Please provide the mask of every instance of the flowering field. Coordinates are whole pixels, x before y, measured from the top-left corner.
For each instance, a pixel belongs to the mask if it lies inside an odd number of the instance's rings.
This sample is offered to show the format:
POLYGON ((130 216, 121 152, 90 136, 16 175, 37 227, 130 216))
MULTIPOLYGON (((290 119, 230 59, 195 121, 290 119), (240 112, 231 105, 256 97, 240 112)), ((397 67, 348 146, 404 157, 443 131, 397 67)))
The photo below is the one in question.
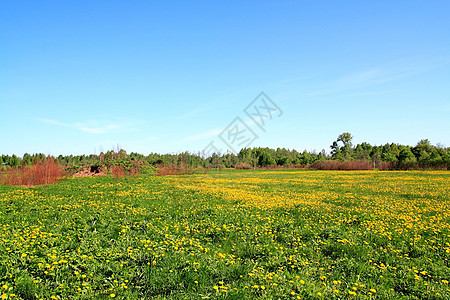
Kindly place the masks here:
POLYGON ((118 179, 107 177, 65 179, 56 184, 31 188, 0 186, 0 298, 5 299, 95 299, 118 298, 122 299, 157 298, 202 299, 215 298, 246 299, 261 298, 292 299, 304 298, 333 299, 394 299, 433 299, 450 298, 450 172, 269 171, 212 171, 208 174, 183 176, 144 176, 118 179))

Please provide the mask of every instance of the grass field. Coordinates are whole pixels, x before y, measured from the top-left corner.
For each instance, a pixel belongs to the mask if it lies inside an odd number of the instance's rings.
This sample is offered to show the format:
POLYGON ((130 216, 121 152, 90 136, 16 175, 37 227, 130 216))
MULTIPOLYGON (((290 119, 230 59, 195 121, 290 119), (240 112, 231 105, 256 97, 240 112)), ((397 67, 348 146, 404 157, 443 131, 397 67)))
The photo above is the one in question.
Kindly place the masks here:
POLYGON ((56 184, 31 188, 0 186, 0 295, 2 299, 104 299, 108 298, 131 299, 154 298, 204 299, 213 298, 240 299, 266 298, 279 299, 315 298, 322 299, 450 299, 450 172, 294 171, 228 170, 188 176, 145 176, 116 179, 111 177, 69 178, 56 184))

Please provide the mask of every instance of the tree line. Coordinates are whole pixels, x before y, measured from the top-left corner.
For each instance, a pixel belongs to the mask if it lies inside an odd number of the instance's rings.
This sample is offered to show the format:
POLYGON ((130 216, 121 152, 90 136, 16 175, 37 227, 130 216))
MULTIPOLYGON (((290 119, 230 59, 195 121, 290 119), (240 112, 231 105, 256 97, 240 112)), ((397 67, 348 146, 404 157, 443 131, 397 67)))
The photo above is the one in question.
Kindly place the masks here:
MULTIPOLYGON (((238 154, 230 153, 215 153, 207 157, 199 153, 186 152, 175 154, 164 154, 152 153, 145 155, 133 152, 128 154, 124 149, 106 151, 99 154, 83 155, 61 155, 54 157, 60 165, 70 167, 91 164, 98 164, 110 160, 138 160, 153 166, 175 165, 192 168, 202 167, 207 168, 258 168, 281 167, 302 167, 309 166, 313 168, 321 162, 340 162, 359 161, 370 162, 370 166, 374 168, 381 166, 391 169, 450 169, 450 148, 431 144, 428 139, 420 140, 415 146, 403 145, 393 143, 377 146, 373 146, 368 143, 352 144, 353 136, 349 133, 343 133, 330 146, 331 152, 327 154, 325 149, 318 153, 314 151, 306 151, 300 152, 294 149, 279 148, 275 149, 259 147, 241 149, 238 154)), ((0 169, 29 166, 42 161, 47 157, 44 153, 32 154, 25 153, 22 157, 14 155, 0 155, 0 169)))

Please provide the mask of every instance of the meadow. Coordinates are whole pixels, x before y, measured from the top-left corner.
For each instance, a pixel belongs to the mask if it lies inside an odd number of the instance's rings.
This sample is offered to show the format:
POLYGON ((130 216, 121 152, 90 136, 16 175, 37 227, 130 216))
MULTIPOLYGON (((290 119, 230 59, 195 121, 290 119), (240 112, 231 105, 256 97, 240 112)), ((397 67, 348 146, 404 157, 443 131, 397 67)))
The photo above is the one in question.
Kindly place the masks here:
POLYGON ((55 184, 32 187, 0 186, 0 299, 168 299, 264 299, 450 299, 450 173, 443 171, 361 171, 220 170, 203 174, 164 176, 145 175, 119 178, 109 176, 65 179, 55 184))

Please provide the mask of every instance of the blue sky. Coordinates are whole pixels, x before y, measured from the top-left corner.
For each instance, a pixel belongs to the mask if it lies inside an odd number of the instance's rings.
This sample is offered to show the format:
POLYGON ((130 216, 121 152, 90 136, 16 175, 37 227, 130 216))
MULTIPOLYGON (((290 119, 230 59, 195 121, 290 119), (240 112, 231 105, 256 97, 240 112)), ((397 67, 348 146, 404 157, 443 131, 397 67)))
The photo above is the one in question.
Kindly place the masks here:
POLYGON ((128 152, 151 153, 177 153, 183 151, 201 152, 211 141, 224 152, 229 147, 218 137, 237 116, 259 137, 249 146, 282 147, 300 150, 329 150, 329 146, 341 132, 352 132, 354 143, 367 142, 378 145, 393 142, 414 145, 421 139, 450 146, 450 41, 448 37, 450 2, 446 1, 201 1, 1 1, 0 8, 0 124, 2 129, 0 153, 92 154, 119 146, 128 152), (266 120, 264 130, 254 124, 243 110, 263 91, 283 111, 266 120))

